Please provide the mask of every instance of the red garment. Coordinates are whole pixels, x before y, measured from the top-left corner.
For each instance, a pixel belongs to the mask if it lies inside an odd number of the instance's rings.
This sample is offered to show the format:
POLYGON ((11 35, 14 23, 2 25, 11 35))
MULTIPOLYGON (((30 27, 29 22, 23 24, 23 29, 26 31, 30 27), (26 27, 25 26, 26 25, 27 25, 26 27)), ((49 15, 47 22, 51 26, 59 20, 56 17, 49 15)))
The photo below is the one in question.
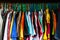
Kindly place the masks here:
POLYGON ((36 14, 37 16, 37 22, 39 29, 38 28, 39 32, 39 38, 41 39, 43 35, 42 29, 42 25, 41 25, 39 20, 38 17, 38 13, 36 14))
POLYGON ((8 30, 7 36, 8 34, 7 39, 8 40, 10 40, 10 26, 11 22, 10 24, 10 18, 8 18, 8 28, 7 32, 8 30))
POLYGON ((47 35, 49 39, 50 37, 50 23, 47 23, 47 35))
POLYGON ((47 34, 50 34, 50 23, 47 23, 47 34))

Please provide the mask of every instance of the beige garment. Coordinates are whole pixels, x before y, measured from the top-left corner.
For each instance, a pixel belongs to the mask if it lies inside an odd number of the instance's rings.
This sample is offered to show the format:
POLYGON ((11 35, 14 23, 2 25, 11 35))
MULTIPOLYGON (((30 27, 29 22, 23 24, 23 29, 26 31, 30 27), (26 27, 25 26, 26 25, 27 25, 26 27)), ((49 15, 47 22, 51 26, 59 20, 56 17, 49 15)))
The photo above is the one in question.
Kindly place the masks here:
POLYGON ((21 19, 21 10, 17 19, 17 31, 19 37, 19 27, 21 19))
POLYGON ((2 28, 3 20, 1 14, 1 13, 3 9, 0 9, 0 40, 2 40, 2 28))

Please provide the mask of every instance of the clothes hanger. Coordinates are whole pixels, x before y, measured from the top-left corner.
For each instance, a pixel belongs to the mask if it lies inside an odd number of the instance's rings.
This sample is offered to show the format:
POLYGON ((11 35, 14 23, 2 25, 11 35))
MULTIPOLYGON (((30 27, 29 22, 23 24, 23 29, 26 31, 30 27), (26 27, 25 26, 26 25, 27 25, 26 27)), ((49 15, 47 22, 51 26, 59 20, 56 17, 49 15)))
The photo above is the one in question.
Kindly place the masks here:
POLYGON ((26 12, 26 4, 22 4, 22 11, 25 12, 26 12))

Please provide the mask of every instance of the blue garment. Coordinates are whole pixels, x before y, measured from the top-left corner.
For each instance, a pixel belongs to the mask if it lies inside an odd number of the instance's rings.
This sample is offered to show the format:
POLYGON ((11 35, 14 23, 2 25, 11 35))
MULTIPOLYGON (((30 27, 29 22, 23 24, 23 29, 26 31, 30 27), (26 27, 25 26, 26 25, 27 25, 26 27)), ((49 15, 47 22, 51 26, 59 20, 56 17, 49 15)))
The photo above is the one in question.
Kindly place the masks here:
POLYGON ((14 20, 12 30, 11 37, 13 40, 17 40, 17 35, 18 37, 17 32, 17 19, 15 15, 14 20))
POLYGON ((28 30, 30 35, 34 36, 35 35, 34 30, 34 28, 32 24, 31 17, 29 21, 29 18, 30 14, 28 17, 29 12, 27 15, 26 13, 26 17, 28 24, 28 30))
POLYGON ((57 26, 56 29, 55 38, 58 40, 60 40, 60 8, 58 12, 57 10, 58 16, 57 26))

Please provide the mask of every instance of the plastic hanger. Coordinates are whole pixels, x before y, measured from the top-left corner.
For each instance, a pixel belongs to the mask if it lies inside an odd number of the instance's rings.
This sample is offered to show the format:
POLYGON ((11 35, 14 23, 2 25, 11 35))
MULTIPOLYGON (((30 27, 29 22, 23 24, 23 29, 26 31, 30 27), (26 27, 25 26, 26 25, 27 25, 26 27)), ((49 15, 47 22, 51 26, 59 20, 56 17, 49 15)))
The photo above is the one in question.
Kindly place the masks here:
POLYGON ((25 12, 26 12, 26 4, 22 4, 22 11, 25 12))

